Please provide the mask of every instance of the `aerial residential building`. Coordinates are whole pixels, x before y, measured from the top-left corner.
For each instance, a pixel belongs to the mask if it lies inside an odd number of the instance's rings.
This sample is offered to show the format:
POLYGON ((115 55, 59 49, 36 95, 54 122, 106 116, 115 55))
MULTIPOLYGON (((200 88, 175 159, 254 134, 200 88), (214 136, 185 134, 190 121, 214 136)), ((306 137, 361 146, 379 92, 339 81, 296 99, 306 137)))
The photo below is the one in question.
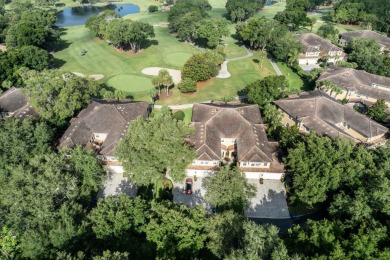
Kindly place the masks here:
POLYGON ((339 100, 345 99, 351 102, 361 102, 368 105, 371 105, 379 99, 384 99, 388 106, 390 107, 390 78, 380 76, 363 71, 350 68, 346 68, 334 66, 330 66, 327 70, 322 73, 316 82, 327 81, 332 83, 340 89, 340 94, 325 87, 319 88, 332 97, 339 100))
POLYGON ((299 54, 299 65, 310 65, 317 64, 319 59, 323 57, 328 57, 328 62, 336 63, 338 61, 344 59, 346 55, 343 50, 335 45, 330 41, 319 36, 313 33, 307 33, 303 34, 300 34, 295 37, 301 42, 304 47, 304 52, 299 54))
POLYGON ((317 90, 309 93, 302 93, 299 95, 290 96, 289 98, 273 101, 281 111, 283 115, 282 124, 286 126, 296 125, 301 132, 306 132, 313 131, 318 134, 332 137, 340 137, 348 139, 358 143, 360 142, 370 144, 379 142, 385 140, 385 136, 388 131, 388 129, 356 111, 331 98, 326 94, 317 90))
POLYGON ((29 116, 38 118, 39 116, 31 104, 29 103, 28 98, 19 88, 12 87, 0 95, 0 112, 2 117, 7 116, 14 117, 19 119, 23 119, 29 116))
POLYGON ((146 117, 149 111, 149 104, 145 102, 132 102, 129 100, 117 100, 113 101, 99 100, 95 100, 85 109, 81 111, 77 117, 72 119, 70 127, 66 131, 60 140, 60 144, 59 147, 73 147, 80 145, 88 149, 93 149, 98 156, 98 158, 109 164, 113 164, 117 162, 114 152, 117 142, 125 135, 130 122, 139 116, 146 117))
POLYGON ((202 177, 207 176, 218 170, 221 164, 229 164, 233 163, 246 173, 246 177, 252 179, 280 179, 283 174, 283 166, 277 161, 275 153, 275 145, 268 142, 265 131, 265 127, 262 121, 259 109, 257 105, 229 105, 207 104, 194 104, 191 126, 195 128, 195 133, 190 137, 190 141, 196 150, 196 158, 188 168, 187 173, 188 176, 196 175, 202 177))
POLYGON ((386 36, 370 30, 360 30, 356 31, 348 31, 340 34, 339 40, 339 44, 342 46, 346 46, 352 39, 357 38, 364 38, 375 39, 379 44, 381 48, 381 52, 390 52, 390 38, 386 36))

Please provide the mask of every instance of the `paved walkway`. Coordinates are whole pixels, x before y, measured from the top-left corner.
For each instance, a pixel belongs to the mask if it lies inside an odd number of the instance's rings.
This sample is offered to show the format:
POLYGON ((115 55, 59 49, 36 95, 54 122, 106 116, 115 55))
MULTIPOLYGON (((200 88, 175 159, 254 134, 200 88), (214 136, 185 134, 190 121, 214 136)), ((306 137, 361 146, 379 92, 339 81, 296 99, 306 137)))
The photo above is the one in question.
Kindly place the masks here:
POLYGON ((98 198, 105 198, 111 196, 116 196, 120 194, 126 194, 131 197, 136 197, 137 193, 137 187, 132 183, 127 178, 123 176, 123 167, 113 166, 114 167, 107 166, 106 169, 107 173, 106 178, 104 182, 104 186, 98 193, 98 198))
POLYGON ((229 58, 225 59, 225 61, 221 64, 221 68, 218 75, 215 77, 220 78, 229 78, 231 75, 228 70, 227 65, 229 61, 233 61, 238 60, 245 59, 250 57, 253 56, 253 53, 244 46, 243 47, 246 51, 246 55, 239 57, 233 58, 229 58))
POLYGON ((276 63, 274 62, 273 58, 269 55, 267 55, 269 60, 270 60, 272 66, 276 72, 278 76, 279 74, 279 76, 283 75, 276 63))
MULTIPOLYGON (((170 108, 174 110, 184 109, 188 108, 192 108, 194 104, 195 103, 190 103, 192 104, 173 105, 166 105, 170 108)), ((149 105, 154 109, 160 109, 164 106, 162 105, 149 105)), ((245 95, 243 96, 236 96, 235 99, 238 100, 242 100, 247 98, 247 96, 245 95)), ((207 100, 209 101, 198 102, 201 103, 212 103, 212 100, 207 100)))

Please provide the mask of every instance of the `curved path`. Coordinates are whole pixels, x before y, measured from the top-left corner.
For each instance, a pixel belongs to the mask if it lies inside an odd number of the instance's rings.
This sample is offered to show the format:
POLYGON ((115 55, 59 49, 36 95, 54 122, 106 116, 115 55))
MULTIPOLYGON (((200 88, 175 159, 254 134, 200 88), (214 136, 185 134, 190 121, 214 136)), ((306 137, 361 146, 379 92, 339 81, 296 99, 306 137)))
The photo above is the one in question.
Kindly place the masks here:
POLYGON ((244 59, 251 57, 254 54, 250 51, 244 46, 243 47, 246 51, 247 54, 243 56, 234 58, 229 58, 225 59, 225 61, 221 64, 221 68, 218 75, 215 77, 220 78, 228 78, 232 75, 228 72, 227 66, 227 63, 230 61, 232 61, 244 59))

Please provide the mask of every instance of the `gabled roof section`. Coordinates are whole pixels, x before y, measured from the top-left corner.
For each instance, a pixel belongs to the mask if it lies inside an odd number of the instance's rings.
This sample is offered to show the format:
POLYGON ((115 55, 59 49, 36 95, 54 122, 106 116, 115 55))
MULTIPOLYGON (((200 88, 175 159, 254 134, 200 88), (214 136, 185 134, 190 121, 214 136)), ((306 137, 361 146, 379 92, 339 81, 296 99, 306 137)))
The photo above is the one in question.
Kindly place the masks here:
POLYGON ((318 34, 310 33, 306 33, 304 34, 300 34, 296 35, 296 38, 301 42, 305 49, 305 52, 309 52, 318 51, 315 47, 320 46, 320 51, 326 52, 333 51, 341 51, 343 50, 332 43, 332 42, 317 35, 318 34))
POLYGON ((90 105, 79 113, 78 117, 71 120, 71 126, 66 131, 60 140, 60 147, 70 147, 78 145, 86 146, 94 134, 105 134, 107 135, 101 147, 100 154, 106 156, 113 156, 116 144, 124 135, 131 121, 135 119, 139 116, 147 117, 149 104, 145 102, 132 102, 129 100, 94 100, 90 105))
POLYGON ((360 141, 336 125, 346 123, 354 130, 367 138, 378 136, 387 133, 388 129, 365 116, 333 99, 318 90, 308 93, 304 93, 298 96, 274 101, 276 105, 288 114, 304 124, 307 128, 316 132, 322 134, 332 137, 340 136, 352 140, 356 142, 360 141))
POLYGON ((272 155, 269 148, 267 139, 264 128, 262 124, 259 108, 255 105, 228 105, 206 104, 194 104, 192 120, 191 126, 195 128, 195 133, 190 138, 191 143, 196 147, 198 160, 204 160, 201 158, 210 158, 213 160, 221 160, 221 138, 231 138, 236 139, 237 151, 237 157, 239 161, 244 160, 249 160, 255 157, 263 162, 272 161, 272 155))
POLYGON ((390 38, 382 34, 369 30, 358 30, 356 31, 348 31, 340 34, 340 35, 349 39, 356 38, 365 38, 376 39, 380 45, 384 46, 385 47, 390 47, 390 38))
POLYGON ((362 70, 358 70, 350 68, 344 68, 335 66, 331 66, 326 70, 324 71, 318 79, 318 81, 328 80, 344 90, 355 91, 360 94, 375 98, 376 99, 384 99, 390 101, 390 78, 372 74, 362 70), (373 86, 373 84, 389 89, 389 90, 382 90, 373 86))
POLYGON ((28 116, 39 117, 39 116, 28 100, 28 97, 18 88, 13 87, 0 95, 0 112, 4 112, 9 113, 14 117, 19 119, 23 119, 28 116))

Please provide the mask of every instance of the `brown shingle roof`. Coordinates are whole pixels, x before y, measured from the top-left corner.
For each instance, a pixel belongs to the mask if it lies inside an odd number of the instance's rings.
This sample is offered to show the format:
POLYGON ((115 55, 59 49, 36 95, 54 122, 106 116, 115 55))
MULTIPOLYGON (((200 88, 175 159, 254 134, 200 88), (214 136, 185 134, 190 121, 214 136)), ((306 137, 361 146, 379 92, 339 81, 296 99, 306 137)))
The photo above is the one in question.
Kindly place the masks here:
POLYGON ((0 111, 8 113, 12 116, 19 119, 23 119, 28 116, 39 117, 36 111, 28 101, 28 97, 18 88, 13 87, 1 94, 0 97, 0 111))
POLYGON ((387 48, 388 47, 390 47, 390 38, 386 36, 370 30, 359 30, 355 31, 349 31, 339 34, 342 36, 349 39, 356 38, 367 38, 376 39, 380 45, 381 45, 387 48))
POLYGON ((330 81, 339 87, 346 90, 352 91, 377 99, 384 99, 390 103, 390 78, 385 77, 372 74, 362 70, 358 70, 350 68, 346 68, 334 66, 330 66, 326 71, 324 71, 318 79, 318 81, 326 80, 330 81), (372 86, 373 83, 377 84, 381 86, 389 89, 389 91, 376 88, 372 86))
POLYGON ((240 161, 272 162, 272 157, 265 132, 262 124, 260 112, 256 105, 227 105, 205 104, 194 104, 192 119, 192 125, 195 129, 195 133, 190 138, 191 143, 196 147, 198 160, 221 160, 221 138, 232 138, 236 139, 237 151, 237 159, 240 161))
POLYGON ((335 125, 337 124, 346 122, 351 128, 367 138, 373 137, 387 133, 388 129, 365 116, 329 97, 325 94, 317 90, 309 93, 303 93, 298 96, 274 101, 275 104, 285 112, 299 121, 303 122, 307 128, 316 132, 322 134, 332 137, 340 136, 354 141, 359 142, 358 140, 335 125))
POLYGON ((71 121, 71 125, 64 134, 60 140, 60 147, 72 147, 76 145, 86 146, 94 133, 107 134, 106 138, 101 146, 100 154, 106 156, 113 156, 116 143, 118 142, 125 133, 130 122, 140 116, 147 117, 149 104, 145 102, 132 102, 128 100, 113 101, 99 100, 95 100, 85 109, 80 112, 77 118, 73 118, 71 121))
POLYGON ((295 37, 301 42, 305 49, 305 52, 311 52, 316 51, 316 47, 319 46, 321 52, 338 51, 342 51, 342 49, 333 44, 332 43, 332 42, 317 35, 313 33, 307 33, 303 34, 299 34, 295 37))

